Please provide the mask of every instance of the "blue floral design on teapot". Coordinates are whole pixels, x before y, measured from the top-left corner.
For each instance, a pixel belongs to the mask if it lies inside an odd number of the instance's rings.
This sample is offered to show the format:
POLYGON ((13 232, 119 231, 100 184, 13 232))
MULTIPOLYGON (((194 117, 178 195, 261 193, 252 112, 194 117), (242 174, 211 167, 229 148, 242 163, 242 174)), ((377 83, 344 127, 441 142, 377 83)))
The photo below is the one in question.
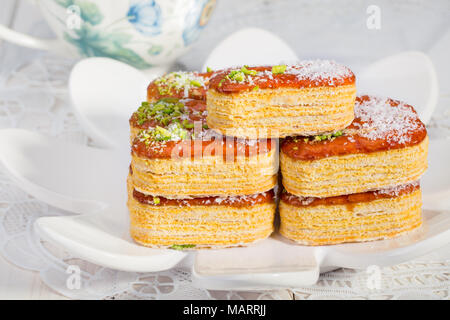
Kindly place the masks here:
POLYGON ((128 17, 128 21, 135 27, 137 31, 147 36, 153 36, 157 35, 161 33, 162 18, 160 6, 153 0, 134 0, 131 4, 127 15, 128 17))
POLYGON ((93 0, 45 0, 57 4, 52 10, 49 16, 54 22, 56 29, 61 29, 62 38, 83 57, 107 57, 121 61, 140 69, 147 69, 155 65, 170 63, 198 38, 201 31, 207 23, 216 2, 215 0, 123 0, 119 1, 93 0))

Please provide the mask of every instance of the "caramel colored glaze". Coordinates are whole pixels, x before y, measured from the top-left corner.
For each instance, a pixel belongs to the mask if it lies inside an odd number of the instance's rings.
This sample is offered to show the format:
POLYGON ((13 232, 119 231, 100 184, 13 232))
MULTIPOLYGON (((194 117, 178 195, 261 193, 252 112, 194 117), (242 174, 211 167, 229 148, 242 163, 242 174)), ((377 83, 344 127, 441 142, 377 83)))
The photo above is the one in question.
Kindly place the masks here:
POLYGON ((170 159, 183 158, 200 159, 207 156, 217 156, 222 155, 224 160, 235 160, 237 156, 244 156, 248 157, 269 153, 276 143, 274 139, 262 140, 256 141, 253 145, 240 141, 235 138, 229 138, 227 142, 225 137, 220 139, 207 141, 198 139, 194 140, 173 141, 153 142, 148 145, 136 138, 133 142, 132 149, 132 153, 140 157, 150 159, 170 159))
POLYGON ((405 185, 395 192, 390 193, 388 192, 382 192, 379 190, 360 193, 323 198, 302 198, 291 194, 284 190, 281 195, 281 201, 297 207, 306 207, 322 205, 347 205, 351 209, 358 203, 368 202, 385 198, 394 198, 402 195, 411 193, 416 190, 420 189, 420 185, 416 182, 411 184, 405 185))
MULTIPOLYGON (((188 117, 190 122, 196 122, 201 121, 200 126, 206 125, 206 115, 202 115, 206 110, 206 105, 205 101, 201 100, 189 99, 183 99, 179 101, 183 103, 188 111, 188 117)), ((147 121, 140 125, 139 125, 138 121, 137 114, 138 113, 134 112, 129 120, 130 126, 134 128, 141 129, 146 129, 157 126, 166 127, 170 124, 165 125, 159 121, 155 119, 151 119, 147 121)))
MULTIPOLYGON (((294 88, 328 87, 334 87, 353 84, 355 83, 355 76, 352 72, 350 76, 342 78, 340 77, 332 78, 306 79, 300 79, 294 74, 285 73, 272 75, 272 79, 269 75, 256 76, 252 76, 252 84, 247 81, 240 82, 232 81, 226 77, 231 70, 223 70, 215 73, 211 78, 209 82, 209 88, 216 90, 218 92, 226 94, 238 93, 244 91, 252 90, 256 86, 260 89, 275 89, 283 87, 294 88)), ((248 70, 265 71, 271 72, 271 66, 261 66, 257 67, 248 67, 248 70)))
MULTIPOLYGON (((359 135, 357 132, 338 137, 333 140, 328 140, 316 142, 305 142, 303 137, 290 137, 285 139, 281 144, 281 151, 286 155, 294 159, 307 161, 320 159, 335 156, 340 156, 350 154, 369 153, 397 149, 412 146, 418 144, 424 140, 427 135, 427 131, 425 126, 418 117, 414 120, 417 124, 417 130, 408 132, 409 140, 407 143, 401 143, 390 141, 387 139, 370 139, 359 135)), ((355 118, 351 125, 345 129, 350 133, 352 129, 356 130, 358 124, 363 124, 360 118, 355 118)), ((367 98, 367 95, 362 97, 357 97, 357 102, 367 98)), ((393 106, 399 105, 399 101, 391 100, 393 106)), ((395 135, 396 133, 393 129, 387 135, 395 135)), ((414 110, 412 106, 406 106, 414 110)))
MULTIPOLYGON (((191 157, 195 158, 209 155, 213 156, 222 154, 224 159, 235 159, 238 155, 247 156, 269 153, 276 143, 276 139, 262 139, 257 141, 253 144, 249 144, 248 141, 238 139, 231 137, 224 137, 219 135, 210 129, 204 129, 203 126, 206 122, 206 116, 203 112, 207 109, 204 101, 191 99, 184 99, 185 108, 189 111, 189 120, 194 123, 194 129, 188 129, 189 135, 195 132, 196 134, 200 133, 206 137, 210 138, 179 141, 154 141, 147 145, 135 137, 132 146, 132 152, 138 156, 153 159, 157 158, 162 159, 191 157), (202 124, 197 124, 200 120, 202 124)), ((167 127, 158 121, 153 119, 147 121, 141 125, 138 124, 136 113, 134 113, 129 121, 132 128, 145 129, 156 126, 167 127)))
MULTIPOLYGON (((200 87, 196 87, 192 88, 188 91, 188 97, 184 97, 184 88, 178 89, 179 90, 171 89, 170 94, 161 95, 158 88, 167 88, 167 85, 161 84, 156 84, 154 80, 147 86, 147 97, 148 101, 156 101, 162 98, 174 97, 180 99, 184 98, 188 98, 202 100, 206 100, 206 94, 207 88, 200 87)), ((211 72, 207 73, 198 73, 198 75, 206 79, 210 77, 214 73, 211 72)))
POLYGON ((217 206, 240 207, 246 207, 258 204, 273 202, 274 200, 274 191, 272 190, 263 193, 247 196, 221 197, 208 197, 185 199, 170 199, 162 197, 156 197, 160 199, 158 204, 154 204, 154 196, 144 194, 134 189, 133 194, 134 199, 141 203, 156 206, 217 206))

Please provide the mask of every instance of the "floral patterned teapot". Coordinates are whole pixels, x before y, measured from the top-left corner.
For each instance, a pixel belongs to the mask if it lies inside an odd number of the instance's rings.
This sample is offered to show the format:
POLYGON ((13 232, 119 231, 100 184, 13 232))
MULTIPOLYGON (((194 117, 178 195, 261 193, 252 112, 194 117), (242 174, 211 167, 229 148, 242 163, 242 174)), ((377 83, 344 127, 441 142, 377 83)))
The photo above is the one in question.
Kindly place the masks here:
POLYGON ((84 57, 100 56, 112 58, 129 64, 140 69, 146 69, 151 67, 168 65, 184 52, 198 37, 201 31, 205 27, 216 4, 216 0, 117 0, 113 1, 103 0, 34 0, 41 10, 45 18, 58 38, 50 40, 35 38, 9 29, 4 26, 0 25, 0 37, 17 44, 33 48, 55 51, 65 55, 84 57))

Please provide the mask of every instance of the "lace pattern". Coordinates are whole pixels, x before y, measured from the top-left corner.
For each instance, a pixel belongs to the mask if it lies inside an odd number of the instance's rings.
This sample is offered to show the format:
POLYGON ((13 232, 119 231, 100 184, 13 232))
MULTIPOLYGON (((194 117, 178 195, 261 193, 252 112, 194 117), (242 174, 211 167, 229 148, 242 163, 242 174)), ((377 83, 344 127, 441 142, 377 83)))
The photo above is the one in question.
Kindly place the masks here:
POLYGON ((335 271, 322 274, 317 284, 309 288, 293 289, 295 299, 301 300, 318 299, 378 299, 382 300, 401 299, 444 299, 448 300, 450 297, 450 260, 436 261, 429 260, 425 261, 414 261, 380 269, 380 283, 379 288, 371 288, 368 284, 368 275, 366 270, 339 269, 335 271))

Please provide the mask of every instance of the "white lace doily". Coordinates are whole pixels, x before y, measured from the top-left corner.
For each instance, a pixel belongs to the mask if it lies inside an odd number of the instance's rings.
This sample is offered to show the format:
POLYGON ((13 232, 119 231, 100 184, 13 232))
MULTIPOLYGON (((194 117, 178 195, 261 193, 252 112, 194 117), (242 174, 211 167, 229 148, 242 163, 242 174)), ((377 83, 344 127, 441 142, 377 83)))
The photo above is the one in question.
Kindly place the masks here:
MULTIPOLYGON (((192 288, 189 271, 180 268, 158 273, 136 273, 113 270, 84 261, 47 242, 41 240, 33 230, 33 222, 39 217, 70 214, 52 207, 31 197, 16 187, 4 174, 0 167, 0 252, 4 257, 17 266, 39 273, 43 282, 56 291, 70 298, 85 299, 285 299, 292 297, 285 290, 261 292, 218 292, 192 288), (66 270, 69 265, 78 265, 81 271, 82 283, 80 289, 68 289, 66 283, 68 276, 66 270)), ((82 144, 90 144, 89 139, 82 131, 70 109, 70 102, 67 91, 67 79, 73 61, 47 56, 43 56, 26 64, 12 68, 10 72, 0 77, 0 128, 16 127, 39 131, 65 140, 82 144)), ((319 282, 313 287, 293 290, 296 299, 345 298, 377 298, 381 299, 404 298, 449 298, 450 276, 450 260, 435 256, 427 259, 436 259, 411 262, 388 268, 381 269, 381 285, 379 289, 369 289, 367 285, 367 272, 343 269, 322 275, 319 282)), ((439 123, 450 123, 450 114, 434 122, 435 127, 439 123)), ((444 253, 450 253, 447 248, 444 253)))

